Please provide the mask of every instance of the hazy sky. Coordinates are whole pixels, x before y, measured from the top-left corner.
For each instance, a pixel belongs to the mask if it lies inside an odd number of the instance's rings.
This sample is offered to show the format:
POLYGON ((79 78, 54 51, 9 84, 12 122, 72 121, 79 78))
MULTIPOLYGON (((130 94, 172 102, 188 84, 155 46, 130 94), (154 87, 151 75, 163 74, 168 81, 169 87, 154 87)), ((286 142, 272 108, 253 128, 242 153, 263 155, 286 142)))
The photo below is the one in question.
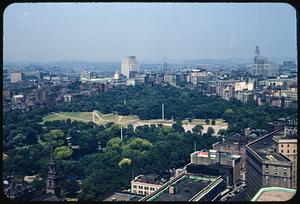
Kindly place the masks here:
POLYGON ((140 61, 149 60, 196 59, 224 59, 241 58, 252 59, 255 47, 258 43, 262 54, 270 58, 296 58, 296 10, 288 4, 278 3, 235 4, 231 3, 151 3, 26 3, 19 3, 8 6, 4 13, 4 48, 4 61, 29 61, 34 62, 57 61, 121 61, 124 56, 135 55, 140 61))

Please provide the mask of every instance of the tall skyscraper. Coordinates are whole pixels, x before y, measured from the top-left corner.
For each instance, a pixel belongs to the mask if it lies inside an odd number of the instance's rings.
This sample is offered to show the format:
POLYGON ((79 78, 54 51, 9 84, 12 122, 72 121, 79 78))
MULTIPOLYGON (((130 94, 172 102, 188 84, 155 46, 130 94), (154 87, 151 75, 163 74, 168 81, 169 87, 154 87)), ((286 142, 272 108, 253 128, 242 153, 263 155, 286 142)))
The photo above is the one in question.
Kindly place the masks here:
POLYGON ((139 71, 139 67, 137 59, 135 56, 127 56, 129 57, 125 57, 122 61, 121 68, 121 73, 128 78, 130 78, 130 73, 133 72, 137 72, 139 71))
POLYGON ((16 83, 22 81, 22 73, 18 72, 14 72, 16 73, 11 73, 10 75, 11 83, 16 83))

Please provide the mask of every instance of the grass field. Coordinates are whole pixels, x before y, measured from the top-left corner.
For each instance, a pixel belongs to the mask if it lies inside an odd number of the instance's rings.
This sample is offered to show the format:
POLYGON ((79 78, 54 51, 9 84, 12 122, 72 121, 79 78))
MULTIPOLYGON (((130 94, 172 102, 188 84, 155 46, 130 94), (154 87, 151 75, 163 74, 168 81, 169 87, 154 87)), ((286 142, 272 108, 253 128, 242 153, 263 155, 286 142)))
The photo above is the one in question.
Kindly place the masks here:
MULTIPOLYGON (((105 124, 109 122, 113 122, 121 125, 125 127, 131 124, 135 128, 138 126, 156 124, 154 125, 162 124, 167 126, 171 126, 174 122, 173 120, 164 120, 160 119, 146 120, 140 120, 138 116, 134 115, 126 116, 121 116, 117 114, 103 114, 98 111, 94 111, 95 123, 100 124, 105 124)), ((93 122, 93 112, 60 112, 58 113, 54 113, 50 115, 43 117, 43 123, 47 121, 62 120, 70 119, 79 121, 84 122, 93 122)), ((221 129, 228 129, 228 124, 222 119, 217 119, 215 125, 206 125, 205 120, 203 119, 195 119, 190 122, 187 120, 182 120, 184 131, 192 130, 192 128, 199 124, 203 126, 203 133, 207 132, 208 127, 212 127, 216 133, 221 129)))

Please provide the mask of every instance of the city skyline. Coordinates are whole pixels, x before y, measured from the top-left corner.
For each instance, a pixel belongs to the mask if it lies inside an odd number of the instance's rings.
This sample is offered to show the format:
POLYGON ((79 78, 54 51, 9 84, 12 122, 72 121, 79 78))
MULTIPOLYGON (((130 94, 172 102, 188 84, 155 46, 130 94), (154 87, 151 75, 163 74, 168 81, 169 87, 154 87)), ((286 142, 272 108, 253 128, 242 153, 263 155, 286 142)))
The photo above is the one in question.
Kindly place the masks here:
POLYGON ((4 62, 16 62, 21 61, 30 62, 75 61, 121 61, 125 56, 134 55, 141 61, 157 61, 218 59, 252 59, 256 44, 260 47, 262 54, 270 59, 297 59, 296 34, 296 12, 292 6, 282 3, 252 3, 244 4, 230 3, 206 4, 176 3, 153 3, 149 4, 135 3, 76 3, 67 3, 59 4, 51 3, 41 4, 23 3, 21 4, 13 4, 6 8, 4 15, 4 37, 3 56, 4 62), (127 28, 131 32, 126 32, 127 28))

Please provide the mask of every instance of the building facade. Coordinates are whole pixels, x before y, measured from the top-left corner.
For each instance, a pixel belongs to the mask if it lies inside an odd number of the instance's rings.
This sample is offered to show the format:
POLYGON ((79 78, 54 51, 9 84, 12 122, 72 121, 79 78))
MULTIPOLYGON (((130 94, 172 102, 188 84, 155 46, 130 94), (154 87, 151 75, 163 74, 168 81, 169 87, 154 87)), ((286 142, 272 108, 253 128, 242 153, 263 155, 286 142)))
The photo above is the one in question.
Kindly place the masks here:
POLYGON ((161 182, 161 181, 157 175, 140 175, 136 177, 135 178, 135 179, 131 181, 131 193, 133 193, 143 195, 148 195, 159 189, 164 183, 165 182, 161 182))
POLYGON ((287 157, 292 161, 292 187, 293 189, 297 189, 297 128, 292 126, 285 126, 284 130, 284 134, 279 136, 274 136, 273 140, 274 140, 276 147, 277 145, 278 152, 283 154, 287 157))
POLYGON ((16 73, 11 73, 10 75, 10 79, 11 83, 16 83, 22 81, 22 73, 18 72, 14 72, 16 73))
POLYGON ((271 187, 275 186, 278 187, 291 188, 293 183, 292 178, 293 164, 291 160, 285 155, 278 151, 278 144, 275 143, 273 139, 274 136, 280 136, 284 134, 283 129, 279 129, 272 132, 246 145, 246 178, 247 194, 248 198, 252 198, 259 190, 260 188, 267 187, 271 187))
POLYGON ((251 65, 251 74, 255 76, 262 76, 266 77, 275 76, 278 74, 279 74, 279 70, 278 65, 271 63, 269 63, 267 58, 260 55, 260 52, 258 46, 256 46, 254 61, 254 64, 251 65))
POLYGON ((121 68, 121 73, 128 78, 132 77, 131 76, 131 72, 138 72, 139 70, 139 65, 136 57, 134 56, 127 56, 129 57, 125 57, 122 61, 121 68))
POLYGON ((215 171, 216 175, 221 175, 228 178, 227 185, 230 186, 234 186, 241 178, 241 156, 232 154, 231 152, 222 152, 215 150, 203 150, 201 151, 197 151, 191 154, 191 163, 189 164, 191 171, 193 168, 196 172, 197 171, 197 167, 199 171, 198 174, 202 172, 208 174, 211 172, 215 171), (199 168, 198 167, 197 166, 198 164, 199 168))

